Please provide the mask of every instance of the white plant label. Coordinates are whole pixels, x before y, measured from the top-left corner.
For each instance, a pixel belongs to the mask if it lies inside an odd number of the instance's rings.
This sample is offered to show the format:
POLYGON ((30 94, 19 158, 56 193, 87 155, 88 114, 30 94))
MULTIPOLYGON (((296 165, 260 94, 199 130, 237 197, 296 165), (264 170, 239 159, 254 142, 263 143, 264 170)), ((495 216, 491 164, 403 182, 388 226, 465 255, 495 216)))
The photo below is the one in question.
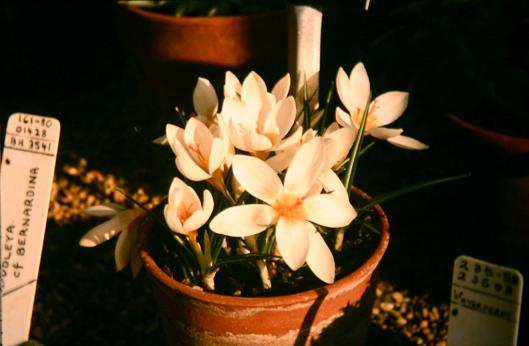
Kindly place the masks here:
POLYGON ((1 272, 1 287, 2 297, 1 308, 2 346, 17 345, 28 340, 34 300, 50 197, 60 133, 60 122, 55 118, 19 113, 10 115, 6 129, 0 174, 0 208, 1 238, 0 242, 1 272))
POLYGON ((462 255, 455 260, 453 273, 449 325, 448 332, 448 346, 479 346, 516 345, 520 316, 523 282, 523 277, 519 271, 462 255))

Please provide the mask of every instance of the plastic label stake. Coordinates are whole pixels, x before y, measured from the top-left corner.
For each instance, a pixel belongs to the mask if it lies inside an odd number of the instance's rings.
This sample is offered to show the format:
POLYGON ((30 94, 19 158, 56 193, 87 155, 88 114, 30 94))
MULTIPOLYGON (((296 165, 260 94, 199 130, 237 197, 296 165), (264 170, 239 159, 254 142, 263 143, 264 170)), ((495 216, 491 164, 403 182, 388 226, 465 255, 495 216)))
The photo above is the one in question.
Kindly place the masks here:
POLYGON ((519 325, 523 283, 523 277, 519 271, 487 262, 467 256, 461 255, 455 260, 453 273, 448 336, 448 346, 479 346, 516 345, 519 325))
POLYGON ((55 118, 19 113, 10 115, 6 129, 0 174, 0 216, 1 238, 0 242, 1 254, 1 325, 2 335, 1 344, 5 346, 17 345, 28 340, 43 242, 60 133, 60 122, 55 118))

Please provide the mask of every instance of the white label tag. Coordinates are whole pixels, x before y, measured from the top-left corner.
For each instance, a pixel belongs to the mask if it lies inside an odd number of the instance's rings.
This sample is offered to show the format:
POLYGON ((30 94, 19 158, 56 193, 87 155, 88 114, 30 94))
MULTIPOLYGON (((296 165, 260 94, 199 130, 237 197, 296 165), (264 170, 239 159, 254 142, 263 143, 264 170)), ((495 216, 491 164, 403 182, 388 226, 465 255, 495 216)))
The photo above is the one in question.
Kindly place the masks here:
POLYGON ((1 264, 1 282, 2 302, 1 307, 2 345, 6 346, 19 344, 28 340, 29 331, 43 242, 60 133, 60 122, 54 118, 20 113, 10 115, 7 126, 1 165, 0 176, 1 264))
POLYGON ((479 346, 516 345, 520 315, 523 280, 521 273, 514 269, 504 267, 463 255, 455 260, 453 273, 448 336, 448 346, 479 346))

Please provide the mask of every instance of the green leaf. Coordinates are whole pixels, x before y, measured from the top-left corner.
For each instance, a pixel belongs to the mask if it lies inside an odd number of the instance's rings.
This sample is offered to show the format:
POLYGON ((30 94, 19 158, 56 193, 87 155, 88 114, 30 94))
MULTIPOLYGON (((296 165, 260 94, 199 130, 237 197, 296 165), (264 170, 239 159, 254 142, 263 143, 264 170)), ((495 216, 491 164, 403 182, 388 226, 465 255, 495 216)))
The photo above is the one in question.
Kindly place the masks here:
POLYGON ((372 198, 372 200, 357 210, 359 214, 367 212, 371 208, 376 204, 382 203, 401 196, 423 189, 429 187, 445 183, 456 181, 470 176, 470 174, 464 174, 442 178, 419 183, 382 194, 378 196, 372 198))
POLYGON ((363 140, 364 136, 365 129, 369 112, 369 108, 371 101, 371 94, 370 92, 365 108, 355 141, 354 141, 350 156, 350 160, 344 183, 346 191, 350 192, 352 187, 356 171, 358 164, 359 155, 363 140))
POLYGON ((209 269, 209 273, 215 270, 221 266, 236 263, 256 261, 260 260, 273 259, 279 259, 279 256, 274 256, 263 254, 255 254, 251 253, 251 254, 240 255, 236 255, 225 258, 218 261, 213 265, 209 269))

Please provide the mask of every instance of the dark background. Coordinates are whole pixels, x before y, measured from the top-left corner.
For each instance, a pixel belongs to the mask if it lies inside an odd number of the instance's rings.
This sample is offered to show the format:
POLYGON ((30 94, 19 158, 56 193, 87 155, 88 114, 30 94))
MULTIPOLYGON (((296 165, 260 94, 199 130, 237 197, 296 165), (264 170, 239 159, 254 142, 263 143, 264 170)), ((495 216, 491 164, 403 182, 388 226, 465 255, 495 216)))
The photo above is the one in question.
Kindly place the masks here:
MULTIPOLYGON (((527 176, 528 156, 507 157, 460 129, 446 118, 446 114, 455 114, 481 125, 519 136, 529 136, 529 3, 523 0, 373 1, 369 13, 362 12, 362 6, 332 2, 325 6, 322 54, 322 82, 332 80, 339 65, 348 72, 357 61, 363 60, 370 76, 374 96, 389 90, 406 90, 410 92, 410 103, 407 111, 397 124, 405 129, 405 133, 431 145, 431 150, 420 152, 405 151, 378 142, 359 167, 358 185, 373 195, 420 181, 456 174, 471 173, 470 177, 457 182, 431 188, 385 204, 392 229, 392 241, 382 268, 382 278, 418 294, 426 293, 439 302, 449 302, 452 264, 457 255, 464 254, 518 269, 528 279, 528 210, 524 218, 502 213, 501 187, 510 179, 527 176)), ((135 183, 149 182, 147 188, 151 193, 162 193, 171 174, 163 162, 153 161, 148 140, 162 134, 167 117, 150 104, 135 62, 120 45, 115 7, 112 1, 30 3, 7 1, 0 4, 0 118, 3 127, 12 112, 22 112, 54 116, 61 121, 62 133, 59 163, 76 154, 87 158, 91 166, 122 176, 135 183)), ((61 289, 85 295, 87 290, 104 290, 105 280, 113 280, 103 302, 92 296, 67 297, 63 301, 63 315, 69 315, 74 329, 44 340, 48 344, 83 344, 84 335, 131 333, 132 343, 148 343, 140 337, 156 334, 119 323, 116 311, 134 315, 142 312, 129 307, 130 300, 146 293, 138 287, 144 283, 125 284, 129 273, 114 275, 110 257, 110 267, 96 263, 98 256, 112 249, 112 244, 95 252, 77 249, 78 238, 88 229, 75 224, 64 227, 48 226, 43 262, 59 268, 62 260, 69 263, 68 270, 82 270, 81 281, 68 280, 69 272, 54 273, 47 282, 39 278, 39 289, 61 289), (83 326, 92 330, 76 336, 83 326)), ((287 71, 279 68, 269 70, 268 86, 287 71)), ((522 339, 526 341, 527 311, 521 321, 522 339)), ((149 297, 141 297, 138 304, 153 305, 149 297)), ((191 100, 192 84, 187 95, 174 95, 191 100)))

